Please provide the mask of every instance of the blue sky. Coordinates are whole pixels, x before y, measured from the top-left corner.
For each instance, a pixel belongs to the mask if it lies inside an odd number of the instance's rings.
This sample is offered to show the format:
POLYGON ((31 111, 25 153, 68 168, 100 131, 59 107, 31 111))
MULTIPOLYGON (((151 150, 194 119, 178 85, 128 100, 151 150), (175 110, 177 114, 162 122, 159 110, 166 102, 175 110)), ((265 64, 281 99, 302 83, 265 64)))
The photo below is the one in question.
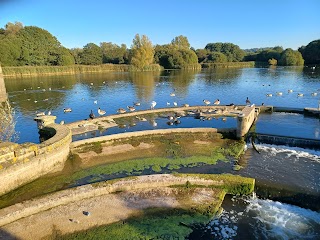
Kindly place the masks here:
POLYGON ((100 42, 111 42, 119 45, 123 43, 130 47, 135 34, 147 35, 153 44, 168 44, 176 36, 182 35, 187 37, 192 47, 197 48, 204 48, 207 43, 220 42, 231 42, 243 49, 249 48, 281 46, 295 50, 302 45, 306 45, 313 40, 320 39, 320 0, 270 0, 266 1, 258 0, 253 1, 219 0, 164 0, 160 1, 152 0, 93 0, 89 1, 73 0, 0 0, 0 27, 4 27, 7 22, 21 21, 25 26, 37 26, 47 30, 59 40, 66 48, 81 47, 91 42, 99 45, 100 42))

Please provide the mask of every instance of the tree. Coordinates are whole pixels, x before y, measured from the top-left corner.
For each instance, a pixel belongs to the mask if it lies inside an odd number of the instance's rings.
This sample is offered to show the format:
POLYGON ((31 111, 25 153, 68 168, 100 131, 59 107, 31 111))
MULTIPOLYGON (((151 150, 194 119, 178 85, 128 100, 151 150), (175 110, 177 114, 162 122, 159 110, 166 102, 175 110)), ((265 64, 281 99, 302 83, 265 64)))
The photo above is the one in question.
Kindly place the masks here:
POLYGON ((299 51, 302 55, 307 65, 308 64, 320 64, 320 38, 319 40, 315 40, 309 43, 306 47, 302 46, 303 47, 299 48, 299 51))
POLYGON ((5 27, 5 29, 4 34, 9 35, 14 35, 18 33, 22 28, 23 30, 23 24, 20 22, 15 22, 14 24, 10 22, 8 22, 5 27))
POLYGON ((101 42, 100 45, 103 55, 103 63, 124 64, 127 59, 127 48, 125 44, 122 44, 121 47, 117 45, 110 42, 101 42))
POLYGON ((278 60, 279 65, 288 66, 300 66, 304 64, 304 61, 300 52, 292 50, 293 49, 289 48, 287 49, 281 53, 281 56, 279 62, 278 60))
POLYGON ((55 64, 52 65, 56 65, 61 66, 73 65, 75 64, 75 60, 69 49, 62 47, 60 47, 57 55, 55 64))
POLYGON ((20 39, 22 44, 21 49, 21 57, 19 60, 21 61, 21 65, 54 65, 57 61, 57 57, 59 54, 59 49, 61 46, 60 42, 46 30, 36 27, 32 26, 28 26, 21 29, 16 36, 20 39))
POLYGON ((223 53, 219 52, 211 52, 208 56, 208 60, 207 62, 219 63, 223 63, 227 62, 227 58, 223 53))
POLYGON ((273 58, 268 60, 269 65, 273 65, 273 66, 277 65, 277 60, 273 58))
POLYGON ((139 34, 136 34, 131 47, 131 58, 130 63, 138 69, 141 70, 145 67, 152 64, 154 61, 154 49, 151 42, 146 35, 142 35, 142 37, 141 38, 139 34))
POLYGON ((190 49, 190 44, 187 38, 187 37, 181 35, 176 37, 171 41, 171 43, 172 45, 179 50, 184 49, 190 49))
POLYGON ((198 62, 201 63, 207 61, 207 58, 209 54, 209 51, 206 49, 198 49, 195 51, 198 58, 198 62))
POLYGON ((245 53, 244 51, 240 49, 240 47, 234 44, 230 43, 208 43, 205 48, 211 52, 220 52, 226 55, 228 62, 233 62, 242 61, 245 55, 245 53))
POLYGON ((81 48, 72 48, 71 47, 70 52, 74 59, 75 64, 81 64, 81 55, 83 51, 83 49, 81 48))
POLYGON ((81 60, 81 64, 90 65, 97 65, 102 64, 102 55, 103 55, 100 47, 97 45, 93 43, 88 43, 88 44, 84 46, 83 51, 80 55, 81 60))

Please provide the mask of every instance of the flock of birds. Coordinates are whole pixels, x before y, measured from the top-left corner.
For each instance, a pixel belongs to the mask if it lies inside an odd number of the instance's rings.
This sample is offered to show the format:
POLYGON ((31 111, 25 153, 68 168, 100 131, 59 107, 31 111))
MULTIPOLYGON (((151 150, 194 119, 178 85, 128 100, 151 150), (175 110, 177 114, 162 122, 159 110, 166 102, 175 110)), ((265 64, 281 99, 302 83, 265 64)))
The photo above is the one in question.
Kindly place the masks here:
MULTIPOLYGON (((133 112, 137 109, 135 108, 141 105, 141 103, 139 102, 134 102, 132 106, 128 106, 125 108, 121 108, 117 109, 117 113, 123 114, 124 113, 129 112, 133 112)), ((220 105, 220 99, 217 99, 212 102, 211 101, 207 99, 203 99, 203 102, 205 106, 209 106, 211 104, 216 105, 220 105)), ((100 116, 104 116, 107 112, 99 107, 97 111, 99 117, 100 116)), ((39 116, 47 115, 51 115, 51 111, 48 111, 48 113, 42 112, 36 112, 36 115, 39 116)), ((155 109, 157 102, 153 100, 150 104, 150 110, 155 109)), ((72 108, 68 107, 63 109, 63 112, 66 113, 72 112, 72 108)), ((89 115, 89 118, 92 119, 96 118, 95 114, 94 113, 92 109, 89 115)), ((252 105, 251 102, 248 97, 247 97, 245 101, 246 105, 252 105)), ((175 92, 175 88, 174 91, 170 93, 170 97, 174 97, 176 96, 175 92)), ((284 92, 276 92, 275 95, 278 96, 282 96, 284 92)), ((178 107, 178 103, 175 101, 173 101, 172 104, 174 107, 178 107)), ((266 93, 266 97, 271 97, 274 95, 271 93, 266 93)), ((302 97, 305 95, 302 93, 297 93, 297 97, 302 97)), ((313 92, 312 91, 311 96, 317 96, 318 94, 317 92, 313 92)), ((295 92, 291 89, 287 90, 289 94, 295 92)), ((181 106, 184 107, 189 107, 190 105, 186 103, 181 106)), ((98 104, 98 100, 94 100, 93 102, 94 104, 98 104)), ((172 103, 168 102, 165 104, 169 107, 172 103)), ((90 83, 90 89, 93 85, 93 83, 90 83)), ((234 105, 232 102, 231 104, 227 104, 230 106, 230 105, 234 105)), ((46 91, 46 89, 42 89, 42 91, 46 91)), ((42 101, 46 101, 49 99, 45 99, 42 101)), ((49 91, 51 91, 51 88, 48 88, 49 91)), ((33 101, 36 103, 37 101, 38 100, 33 101)), ((102 83, 105 84, 105 82, 102 83)), ((265 86, 264 83, 263 86, 265 86)), ((26 91, 26 89, 23 90, 26 91)), ((317 90, 320 91, 320 89, 317 90)), ((81 99, 84 100, 84 98, 81 99)), ((264 105, 263 102, 262 105, 264 105)))

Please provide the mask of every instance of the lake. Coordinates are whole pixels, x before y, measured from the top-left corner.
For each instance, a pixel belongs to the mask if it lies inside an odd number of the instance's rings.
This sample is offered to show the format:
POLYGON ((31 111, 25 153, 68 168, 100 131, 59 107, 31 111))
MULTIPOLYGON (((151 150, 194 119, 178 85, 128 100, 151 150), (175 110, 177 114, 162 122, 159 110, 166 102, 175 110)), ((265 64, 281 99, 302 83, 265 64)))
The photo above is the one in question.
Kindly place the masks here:
MULTIPOLYGON (((161 73, 146 72, 140 73, 115 72, 94 74, 83 74, 68 76, 46 76, 30 78, 5 79, 6 86, 9 98, 15 110, 17 119, 17 130, 19 134, 19 143, 28 142, 39 142, 36 124, 33 120, 37 113, 51 111, 52 115, 58 116, 56 122, 63 121, 67 123, 88 118, 91 110, 98 116, 98 107, 106 111, 106 115, 116 114, 118 109, 133 105, 133 102, 141 102, 140 106, 136 110, 149 109, 151 101, 157 101, 156 108, 173 107, 174 101, 180 106, 185 103, 192 105, 204 105, 203 100, 208 99, 212 103, 218 98, 222 105, 233 103, 244 105, 248 96, 252 104, 262 104, 283 107, 303 108, 308 107, 318 107, 320 94, 320 69, 313 70, 309 68, 283 67, 276 68, 213 69, 196 72, 192 71, 165 71, 161 73), (71 108, 72 112, 64 113, 63 108, 71 108), (304 97, 298 97, 298 93, 303 93, 304 97), (312 93, 318 93, 318 96, 313 96, 312 93), (272 94, 272 97, 267 97, 266 94, 272 94), (172 92, 176 96, 169 96, 172 92), (288 94, 289 89, 294 91, 288 94), (280 91, 283 95, 277 95, 280 91)), ((192 123, 195 127, 200 126, 207 127, 215 124, 198 122, 192 123)), ((311 131, 315 132, 319 126, 315 120, 311 131)), ((311 126, 307 123, 304 127, 311 126)), ((115 129, 110 131, 115 134, 115 129)))
MULTIPOLYGON (((56 122, 64 121, 67 123, 88 118, 91 109, 98 116, 98 107, 106 111, 106 115, 116 114, 118 108, 126 108, 136 102, 142 103, 136 110, 150 109, 151 101, 157 101, 155 108, 174 107, 173 103, 176 102, 178 106, 187 103, 191 106, 204 105, 203 100, 207 99, 213 102, 218 98, 222 105, 233 103, 244 106, 247 96, 251 103, 293 108, 318 107, 320 94, 320 67, 313 70, 309 68, 278 67, 270 68, 220 69, 193 71, 164 71, 160 73, 114 73, 84 74, 69 76, 50 76, 30 78, 5 79, 9 99, 16 112, 17 122, 16 130, 20 132, 18 142, 39 142, 38 130, 34 118, 38 112, 51 111, 57 118, 56 122), (64 113, 63 108, 72 108, 72 112, 64 113), (304 94, 299 98, 298 93, 304 94)), ((248 199, 226 199, 223 206, 225 210, 221 217, 196 231, 193 239, 223 239, 227 238, 234 239, 313 239, 320 238, 320 215, 319 211, 320 189, 320 151, 262 144, 257 145, 260 154, 253 150, 249 143, 248 149, 238 163, 244 168, 237 172, 233 171, 231 163, 221 163, 220 170, 215 166, 205 166, 181 170, 185 172, 214 173, 227 172, 256 178, 257 182, 256 192, 258 196, 248 199), (248 229, 255 234, 248 235, 248 229)), ((320 119, 299 114, 277 113, 260 115, 254 130, 258 133, 307 138, 319 140, 320 130, 320 119)), ((148 129, 180 127, 235 127, 236 119, 230 118, 223 120, 219 118, 204 122, 189 116, 181 119, 180 125, 168 125, 166 119, 155 119, 158 123, 143 122, 133 126, 110 128, 103 132, 93 132, 72 137, 74 140, 129 131, 136 131, 148 129)))

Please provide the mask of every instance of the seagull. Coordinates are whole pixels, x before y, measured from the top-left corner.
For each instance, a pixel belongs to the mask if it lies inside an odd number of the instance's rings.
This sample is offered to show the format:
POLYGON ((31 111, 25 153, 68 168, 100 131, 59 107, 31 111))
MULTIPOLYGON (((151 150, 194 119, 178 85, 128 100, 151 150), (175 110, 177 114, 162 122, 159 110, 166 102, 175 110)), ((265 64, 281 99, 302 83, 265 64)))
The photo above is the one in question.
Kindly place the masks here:
POLYGON ((170 102, 169 102, 166 103, 168 107, 170 104, 170 102))
POLYGON ((64 108, 63 111, 66 112, 71 112, 73 110, 70 108, 64 108))
POLYGON ((153 108, 155 107, 157 103, 154 101, 152 101, 151 104, 151 109, 155 109, 153 108))
POLYGON ((92 110, 91 111, 90 115, 89 113, 89 118, 92 119, 96 118, 95 117, 95 116, 92 110))
POLYGON ((220 100, 218 99, 214 101, 214 105, 219 105, 220 104, 220 100))
POLYGON ((140 102, 134 102, 133 105, 138 106, 142 105, 141 104, 140 102))
POLYGON ((98 110, 98 114, 101 116, 106 114, 106 111, 101 109, 99 106, 98 110))
POLYGON ((173 97, 175 96, 175 93, 172 92, 171 94, 170 92, 170 96, 173 97))
POLYGON ((250 105, 251 103, 251 102, 247 96, 246 103, 246 105, 250 105))
POLYGON ((288 93, 292 93, 293 91, 294 90, 290 89, 289 88, 288 93))
POLYGON ((203 100, 203 101, 205 105, 209 105, 211 102, 208 100, 203 100))
POLYGON ((94 104, 97 104, 99 102, 96 100, 94 100, 94 104))
POLYGON ((317 96, 317 92, 314 92, 310 94, 313 96, 317 96))
POLYGON ((272 95, 273 94, 269 93, 265 95, 268 97, 272 97, 272 95))
POLYGON ((297 96, 299 97, 303 97, 304 94, 302 93, 298 93, 297 96))
POLYGON ((183 107, 189 107, 191 105, 187 104, 183 104, 183 107))
POLYGON ((278 96, 282 96, 284 94, 281 92, 276 92, 276 93, 278 96))
POLYGON ((51 111, 49 110, 47 114, 47 115, 51 115, 51 111))
POLYGON ((173 105, 176 106, 178 105, 177 102, 173 102, 173 105))

